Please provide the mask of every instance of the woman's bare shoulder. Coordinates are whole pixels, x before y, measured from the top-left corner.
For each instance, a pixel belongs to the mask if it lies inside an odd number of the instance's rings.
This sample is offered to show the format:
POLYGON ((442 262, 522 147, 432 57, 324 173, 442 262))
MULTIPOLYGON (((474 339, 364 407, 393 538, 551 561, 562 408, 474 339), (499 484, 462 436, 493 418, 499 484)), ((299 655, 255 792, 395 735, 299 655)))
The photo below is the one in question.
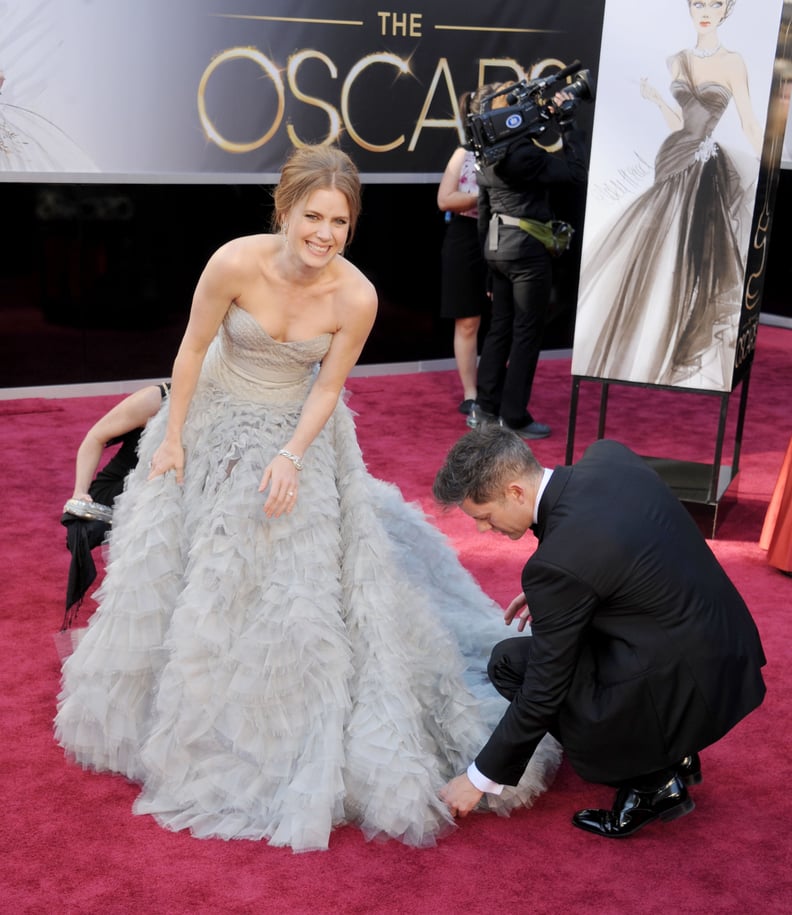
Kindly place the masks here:
POLYGON ((226 258, 242 258, 253 255, 262 254, 274 249, 279 237, 278 235, 260 233, 232 238, 223 244, 214 252, 213 257, 226 258))
POLYGON ((361 270, 343 257, 338 257, 338 264, 340 271, 341 281, 337 298, 337 313, 340 324, 344 324, 351 320, 354 323, 362 322, 365 326, 370 327, 376 315, 378 307, 378 296, 375 286, 361 270))
POLYGON ((720 59, 721 65, 728 69, 729 72, 741 75, 746 73, 747 68, 743 57, 739 52, 723 49, 723 53, 720 59))
POLYGON ((458 146, 450 156, 445 170, 453 169, 460 170, 464 162, 467 152, 464 146, 458 146))
POLYGON ((236 273, 246 273, 258 270, 262 259, 268 257, 276 248, 278 236, 265 234, 252 235, 236 237, 226 242, 215 251, 210 258, 207 266, 213 270, 230 271, 236 273))
POLYGON ((376 290, 374 284, 365 274, 362 270, 344 257, 340 256, 338 260, 342 273, 342 280, 347 286, 349 292, 357 296, 364 298, 369 298, 373 297, 376 301, 376 290))
POLYGON ((673 78, 677 78, 681 72, 682 64, 686 54, 686 50, 681 50, 669 55, 666 59, 666 66, 673 78))

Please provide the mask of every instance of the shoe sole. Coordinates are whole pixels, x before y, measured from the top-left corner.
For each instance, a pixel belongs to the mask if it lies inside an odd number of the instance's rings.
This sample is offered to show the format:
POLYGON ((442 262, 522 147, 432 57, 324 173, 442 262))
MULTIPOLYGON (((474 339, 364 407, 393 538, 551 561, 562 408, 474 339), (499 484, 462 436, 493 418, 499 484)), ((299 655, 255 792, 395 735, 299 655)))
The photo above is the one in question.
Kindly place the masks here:
POLYGON ((497 422, 503 427, 515 433, 525 440, 531 440, 542 439, 550 436, 552 431, 550 428, 545 432, 533 432, 525 431, 510 426, 501 419, 497 422))
POLYGON ((659 819, 665 822, 670 822, 688 814, 695 809, 695 803, 692 798, 687 798, 684 802, 660 814, 659 819))
POLYGON ((669 822, 688 814, 695 809, 695 803, 692 798, 687 798, 686 800, 672 808, 660 814, 660 819, 665 822, 669 822))
POLYGON ((552 432, 548 432, 544 433, 523 433, 517 432, 518 435, 525 440, 534 440, 546 438, 550 436, 552 432))
POLYGON ((516 433, 525 440, 534 440, 546 438, 551 435, 551 430, 541 433, 535 433, 521 432, 508 426, 501 419, 483 419, 485 420, 473 419, 469 414, 466 420, 466 425, 471 429, 476 429, 488 426, 498 425, 516 433))

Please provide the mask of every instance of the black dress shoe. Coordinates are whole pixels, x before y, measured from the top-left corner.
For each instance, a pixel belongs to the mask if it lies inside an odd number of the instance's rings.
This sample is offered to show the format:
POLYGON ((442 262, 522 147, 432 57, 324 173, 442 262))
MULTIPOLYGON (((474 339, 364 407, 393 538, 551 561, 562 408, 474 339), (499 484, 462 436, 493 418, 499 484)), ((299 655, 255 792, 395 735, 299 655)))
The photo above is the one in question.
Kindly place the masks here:
POLYGON ((572 819, 573 824, 582 829, 604 837, 622 838, 630 836, 644 826, 658 819, 669 821, 685 815, 693 810, 695 805, 681 779, 675 776, 659 789, 643 791, 627 786, 620 788, 617 792, 612 810, 594 809, 587 809, 577 812, 572 819))
POLYGON ((701 783, 703 779, 700 760, 698 754, 694 753, 683 758, 677 766, 677 775, 680 780, 685 786, 690 787, 701 783))
POLYGON ((551 434, 551 427, 547 425, 534 420, 531 420, 519 427, 513 427, 501 419, 501 425, 511 429, 524 439, 531 440, 545 438, 551 434))

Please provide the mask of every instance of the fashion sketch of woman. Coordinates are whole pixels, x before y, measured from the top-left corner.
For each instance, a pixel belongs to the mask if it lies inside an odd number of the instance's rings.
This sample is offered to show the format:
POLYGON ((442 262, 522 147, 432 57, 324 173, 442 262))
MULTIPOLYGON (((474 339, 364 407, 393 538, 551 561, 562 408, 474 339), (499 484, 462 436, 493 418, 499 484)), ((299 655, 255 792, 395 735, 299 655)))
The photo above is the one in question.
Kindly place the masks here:
POLYGON ((62 42, 58 32, 57 9, 51 0, 38 0, 34 2, 11 4, 0 1, 0 175, 5 172, 97 171, 97 167, 91 158, 48 112, 47 95, 63 76, 57 69, 62 60, 62 42))
POLYGON ((737 158, 712 136, 730 103, 734 102, 743 134, 759 160, 764 135, 752 108, 746 64, 740 54, 723 46, 718 29, 732 12, 737 0, 686 0, 695 31, 695 44, 672 55, 666 62, 671 76, 671 103, 645 79, 640 80, 641 97, 657 105, 671 132, 662 143, 654 161, 654 181, 583 254, 572 369, 573 374, 700 389, 729 390, 741 308, 745 255, 748 245, 758 163, 750 178, 742 174, 737 158))
POLYGON ((95 170, 95 165, 60 128, 42 115, 23 106, 5 102, 2 97, 2 90, 6 80, 4 71, 0 69, 0 171, 18 171, 95 170))

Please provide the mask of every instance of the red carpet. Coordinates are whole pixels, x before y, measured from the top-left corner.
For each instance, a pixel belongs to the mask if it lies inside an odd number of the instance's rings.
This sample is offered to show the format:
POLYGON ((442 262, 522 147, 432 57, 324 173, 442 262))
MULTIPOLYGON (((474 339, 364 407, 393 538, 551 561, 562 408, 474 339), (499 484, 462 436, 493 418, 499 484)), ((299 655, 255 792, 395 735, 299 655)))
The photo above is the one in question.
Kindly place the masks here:
MULTIPOLYGON (((723 740, 702 753, 705 783, 691 790, 698 807, 692 814, 671 824, 653 824, 631 839, 611 843, 573 829, 569 818, 578 807, 610 804, 612 790, 583 782, 564 763, 553 787, 533 808, 506 819, 474 814, 436 848, 416 851, 394 843, 368 844, 354 827, 335 832, 328 852, 298 855, 260 843, 201 840, 161 830, 152 819, 130 814, 137 788, 119 777, 92 775, 67 762, 50 732, 60 671, 53 636, 61 622, 69 556, 59 519, 63 502, 71 495, 73 454, 86 428, 119 397, 17 401, 3 412, 2 488, 6 518, 2 533, 5 580, 0 631, 7 651, 0 673, 0 700, 5 737, 0 755, 4 803, 0 865, 0 910, 9 915, 81 915, 215 913, 439 915, 507 913, 623 915, 665 913, 786 913, 792 909, 789 766, 792 678, 789 631, 792 580, 769 567, 758 544, 764 513, 792 428, 792 332, 762 326, 750 386, 740 473, 721 502, 714 550, 745 597, 761 631, 768 657, 766 703, 723 740)), ((519 588, 519 571, 534 540, 515 543, 477 533, 462 513, 438 514, 430 498, 431 481, 448 448, 465 430, 456 375, 450 372, 352 379, 349 384, 364 453, 371 472, 399 484, 406 498, 420 502, 455 543, 464 561, 494 598, 505 604, 519 588)), ((606 433, 645 454, 707 462, 713 453, 718 403, 699 395, 614 388, 606 433)), ((534 445, 538 458, 550 466, 564 461, 571 384, 568 359, 540 361, 532 407, 538 419, 554 426, 553 436, 534 445)), ((578 454, 595 436, 599 389, 592 385, 582 393, 575 447, 578 454)), ((737 394, 730 408, 730 429, 736 420, 737 394)), ((93 604, 88 600, 80 613, 83 623, 93 604)), ((712 522, 701 509, 703 530, 712 522)))

